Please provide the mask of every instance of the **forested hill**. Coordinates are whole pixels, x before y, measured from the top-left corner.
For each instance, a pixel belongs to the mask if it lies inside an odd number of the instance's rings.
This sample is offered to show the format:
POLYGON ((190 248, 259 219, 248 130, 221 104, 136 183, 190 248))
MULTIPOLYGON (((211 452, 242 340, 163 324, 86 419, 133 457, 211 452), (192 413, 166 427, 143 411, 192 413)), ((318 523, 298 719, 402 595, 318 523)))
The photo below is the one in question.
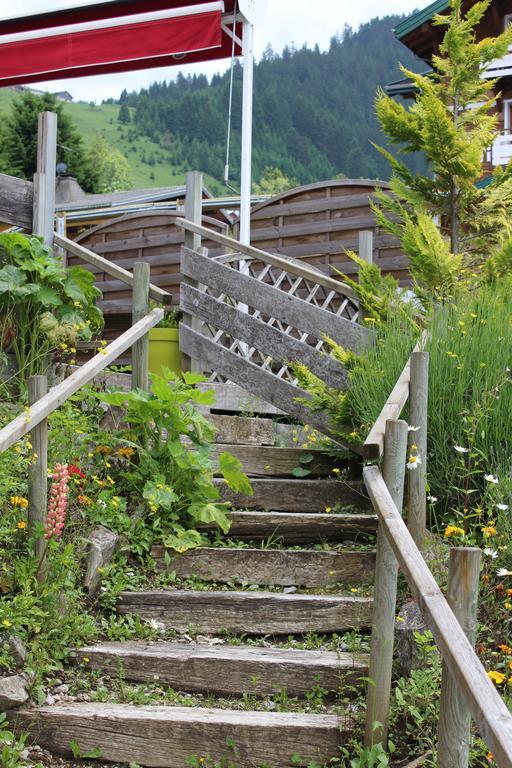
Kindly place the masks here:
MULTIPOLYGON (((287 49, 279 56, 268 50, 255 69, 254 124, 254 176, 257 181, 267 166, 277 167, 288 177, 300 183, 307 183, 341 174, 350 177, 387 178, 389 169, 385 160, 372 146, 371 142, 383 143, 374 115, 373 103, 377 88, 400 77, 399 63, 417 70, 425 67, 392 35, 392 29, 403 17, 389 16, 363 25, 355 32, 348 28, 333 38, 328 51, 322 52, 317 48, 287 49)), ((223 176, 230 73, 214 77, 210 85, 205 76, 179 77, 175 82, 156 83, 138 93, 122 94, 121 101, 136 109, 131 112, 138 129, 165 148, 187 167, 200 169, 220 180, 223 176)), ((234 127, 231 162, 232 178, 238 180, 242 70, 238 63, 235 70, 234 127)))

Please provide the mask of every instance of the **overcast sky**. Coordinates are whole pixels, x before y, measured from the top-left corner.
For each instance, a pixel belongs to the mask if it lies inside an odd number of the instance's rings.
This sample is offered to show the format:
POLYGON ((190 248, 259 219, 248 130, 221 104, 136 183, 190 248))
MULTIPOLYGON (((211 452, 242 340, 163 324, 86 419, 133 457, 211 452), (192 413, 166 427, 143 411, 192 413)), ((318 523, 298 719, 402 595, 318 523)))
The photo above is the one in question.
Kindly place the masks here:
MULTIPOLYGON (((387 0, 384 6, 377 0, 268 0, 268 8, 264 24, 256 30, 256 53, 258 57, 269 43, 279 53, 285 45, 293 42, 298 48, 304 43, 311 45, 318 43, 322 50, 328 46, 330 38, 346 24, 356 27, 361 23, 379 15, 397 13, 409 13, 417 7, 428 5, 428 0, 387 0)), ((157 69, 145 71, 60 81, 34 86, 51 90, 69 90, 77 100, 98 101, 110 97, 118 97, 123 88, 130 90, 139 89, 156 80, 172 79, 179 71, 177 67, 172 69, 157 69)), ((0 0, 0 19, 53 9, 94 3, 100 0, 47 0, 0 0)), ((209 76, 228 67, 227 62, 216 62, 204 65, 193 65, 181 68, 183 72, 204 72, 209 76)))

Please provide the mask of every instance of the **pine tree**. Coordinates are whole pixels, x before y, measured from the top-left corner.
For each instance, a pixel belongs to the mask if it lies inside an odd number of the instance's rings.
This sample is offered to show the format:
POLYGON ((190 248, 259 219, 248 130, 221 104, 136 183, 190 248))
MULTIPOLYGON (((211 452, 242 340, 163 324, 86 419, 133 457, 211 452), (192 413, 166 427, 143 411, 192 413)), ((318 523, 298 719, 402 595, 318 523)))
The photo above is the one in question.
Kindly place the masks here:
POLYGON ((394 198, 381 194, 376 212, 379 224, 399 238, 409 259, 418 295, 439 300, 451 295, 460 281, 460 277, 488 258, 512 236, 512 164, 496 170, 488 187, 480 188, 475 184, 483 176, 482 163, 486 149, 491 146, 497 134, 496 98, 489 95, 496 83, 481 77, 482 73, 492 60, 504 57, 512 40, 512 28, 497 36, 476 42, 475 31, 491 1, 476 2, 464 15, 461 9, 461 0, 451 0, 449 14, 434 17, 434 25, 447 27, 444 38, 433 61, 434 71, 426 77, 402 68, 419 92, 411 107, 398 103, 381 91, 377 94, 376 111, 383 130, 391 144, 401 148, 397 157, 381 147, 380 152, 389 160, 392 170, 391 186, 394 198), (421 151, 428 160, 431 175, 411 172, 404 161, 404 154, 421 151))
POLYGON ((122 103, 118 115, 118 121, 123 124, 127 124, 131 123, 131 118, 130 111, 126 103, 122 103))

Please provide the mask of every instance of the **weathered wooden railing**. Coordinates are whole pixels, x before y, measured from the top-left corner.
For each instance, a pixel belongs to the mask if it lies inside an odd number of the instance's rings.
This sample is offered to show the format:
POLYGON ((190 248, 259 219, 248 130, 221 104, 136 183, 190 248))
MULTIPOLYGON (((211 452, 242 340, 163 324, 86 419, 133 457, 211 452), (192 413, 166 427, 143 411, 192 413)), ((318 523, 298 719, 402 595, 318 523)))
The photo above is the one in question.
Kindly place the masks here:
POLYGON ((367 744, 386 741, 390 702, 398 567, 402 571, 432 633, 443 660, 443 669, 437 751, 437 768, 467 768, 470 742, 471 717, 476 721, 480 735, 488 746, 499 768, 512 768, 512 715, 489 678, 473 647, 475 641, 480 560, 480 549, 459 547, 451 549, 448 591, 448 599, 443 595, 420 550, 425 530, 427 423, 428 354, 421 350, 421 343, 413 352, 364 444, 366 458, 382 458, 382 473, 377 465, 365 467, 362 475, 379 521, 376 560, 374 601, 365 740, 367 744), (407 457, 412 442, 415 446, 414 452, 421 457, 421 464, 408 472, 408 527, 401 515, 407 457), (399 418, 408 399, 411 429, 399 418))

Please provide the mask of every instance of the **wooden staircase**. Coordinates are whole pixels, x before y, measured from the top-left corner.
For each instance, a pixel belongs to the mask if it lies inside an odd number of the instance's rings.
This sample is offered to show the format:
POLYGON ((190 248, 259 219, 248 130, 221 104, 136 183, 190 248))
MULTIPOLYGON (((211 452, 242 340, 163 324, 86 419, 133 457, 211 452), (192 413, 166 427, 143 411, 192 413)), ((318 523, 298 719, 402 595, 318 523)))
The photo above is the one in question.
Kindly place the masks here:
POLYGON ((276 421, 275 409, 253 400, 252 407, 261 408, 260 417, 240 415, 240 393, 231 399, 231 413, 221 396, 217 407, 223 412, 210 414, 218 429, 217 451, 228 449, 240 458, 254 486, 254 497, 233 496, 222 486, 222 496, 234 503, 229 546, 207 546, 177 556, 158 546, 153 550, 156 572, 174 571, 178 579, 192 578, 203 587, 121 593, 118 612, 157 621, 178 634, 172 641, 101 642, 77 651, 77 658, 104 675, 145 684, 154 680, 177 691, 215 697, 234 697, 233 708, 205 706, 139 706, 123 703, 73 703, 27 709, 17 715, 16 729, 30 732, 30 738, 55 754, 69 756, 71 742, 78 743, 82 755, 98 747, 103 761, 169 768, 184 768, 193 754, 207 767, 220 766, 285 768, 293 765, 326 764, 353 730, 353 717, 326 706, 326 712, 310 713, 307 701, 308 692, 320 686, 328 701, 362 683, 368 671, 368 657, 343 650, 307 650, 284 646, 285 638, 313 633, 342 636, 345 631, 366 630, 371 624, 372 599, 366 594, 373 577, 374 555, 368 543, 377 527, 353 463, 339 466, 351 477, 345 481, 336 479, 331 459, 316 450, 308 479, 296 479, 292 473, 305 450, 292 442, 300 426, 276 421), (235 702, 249 692, 263 703, 278 690, 304 701, 303 711, 269 711, 262 707, 247 711, 235 702), (221 645, 182 640, 181 634, 230 635, 221 645), (266 639, 262 646, 248 643, 249 636, 266 639))

